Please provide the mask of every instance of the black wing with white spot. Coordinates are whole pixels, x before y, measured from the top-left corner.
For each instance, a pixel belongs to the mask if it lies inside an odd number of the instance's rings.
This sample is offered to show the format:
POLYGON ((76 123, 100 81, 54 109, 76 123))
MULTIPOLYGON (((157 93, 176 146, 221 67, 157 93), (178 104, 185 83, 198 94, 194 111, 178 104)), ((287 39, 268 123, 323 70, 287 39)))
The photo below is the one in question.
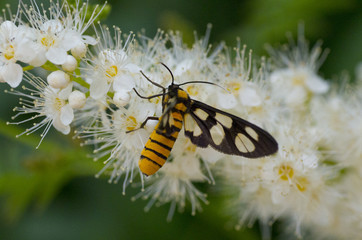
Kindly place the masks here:
POLYGON ((205 147, 210 146, 219 151, 228 154, 238 155, 250 158, 256 158, 266 156, 275 153, 278 149, 278 145, 276 141, 269 133, 257 126, 240 118, 233 115, 217 109, 196 100, 192 100, 191 107, 184 117, 185 135, 190 138, 192 143, 200 147, 205 147))

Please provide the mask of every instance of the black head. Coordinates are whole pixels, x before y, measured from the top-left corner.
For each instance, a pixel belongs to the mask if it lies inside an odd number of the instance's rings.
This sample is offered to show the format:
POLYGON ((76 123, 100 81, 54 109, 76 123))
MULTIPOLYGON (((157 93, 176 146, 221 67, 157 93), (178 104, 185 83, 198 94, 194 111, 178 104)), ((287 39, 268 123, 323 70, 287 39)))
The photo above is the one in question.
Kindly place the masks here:
POLYGON ((178 89, 180 89, 179 85, 172 83, 172 84, 168 86, 168 90, 167 92, 170 97, 173 97, 177 95, 178 89))

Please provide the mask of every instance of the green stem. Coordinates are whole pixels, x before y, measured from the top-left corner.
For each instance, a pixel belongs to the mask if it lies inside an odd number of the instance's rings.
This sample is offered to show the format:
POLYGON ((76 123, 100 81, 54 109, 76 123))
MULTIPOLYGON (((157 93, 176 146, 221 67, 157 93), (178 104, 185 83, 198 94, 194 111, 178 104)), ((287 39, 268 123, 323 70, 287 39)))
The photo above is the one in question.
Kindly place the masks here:
POLYGON ((43 65, 41 66, 42 68, 48 71, 54 71, 59 70, 57 66, 52 63, 48 61, 43 65))
MULTIPOLYGON (((71 80, 78 83, 79 84, 84 87, 88 89, 90 88, 90 85, 80 77, 75 77, 71 76, 71 80)), ((79 68, 78 67, 75 71, 76 76, 81 76, 81 73, 79 68)))
POLYGON ((23 70, 24 72, 27 71, 34 69, 34 66, 30 65, 29 65, 25 67, 23 67, 23 70))
POLYGON ((88 89, 90 88, 90 85, 80 77, 75 77, 71 76, 71 80, 75 82, 88 89))

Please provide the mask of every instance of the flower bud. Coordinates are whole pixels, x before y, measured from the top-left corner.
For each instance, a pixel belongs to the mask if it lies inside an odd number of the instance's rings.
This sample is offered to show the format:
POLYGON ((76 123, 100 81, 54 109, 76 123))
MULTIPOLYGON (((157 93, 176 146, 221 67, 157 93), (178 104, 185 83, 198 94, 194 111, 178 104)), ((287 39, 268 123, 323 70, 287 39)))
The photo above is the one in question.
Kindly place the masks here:
POLYGON ((58 89, 62 89, 66 87, 69 83, 70 82, 70 78, 69 75, 64 72, 60 70, 57 70, 48 75, 47 80, 47 81, 51 87, 58 89))
POLYGON ((77 60, 71 55, 68 55, 66 59, 66 61, 62 66, 63 70, 68 72, 72 72, 77 68, 78 64, 77 60))
POLYGON ((84 93, 77 90, 75 90, 70 94, 68 98, 69 104, 73 109, 79 109, 83 108, 86 102, 86 95, 84 93))
POLYGON ((84 57, 85 57, 87 51, 87 47, 86 44, 82 43, 80 44, 75 47, 71 49, 71 53, 76 59, 80 59, 84 57))
POLYGON ((114 94, 113 100, 116 105, 121 107, 126 106, 129 102, 130 98, 130 94, 128 92, 124 91, 119 91, 114 94))

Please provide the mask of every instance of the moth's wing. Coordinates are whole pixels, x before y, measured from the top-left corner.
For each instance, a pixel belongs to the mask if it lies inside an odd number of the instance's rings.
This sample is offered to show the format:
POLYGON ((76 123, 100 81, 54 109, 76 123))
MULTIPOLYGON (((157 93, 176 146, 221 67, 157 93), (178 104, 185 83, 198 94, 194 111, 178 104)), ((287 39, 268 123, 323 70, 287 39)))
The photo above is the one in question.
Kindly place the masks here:
POLYGON ((261 157, 275 153, 278 149, 278 145, 276 141, 269 133, 257 126, 245 120, 220 110, 198 101, 192 100, 189 111, 185 115, 184 119, 185 135, 190 138, 191 142, 200 147, 205 147, 210 146, 219 151, 228 154, 238 155, 250 158, 256 158, 261 157))

